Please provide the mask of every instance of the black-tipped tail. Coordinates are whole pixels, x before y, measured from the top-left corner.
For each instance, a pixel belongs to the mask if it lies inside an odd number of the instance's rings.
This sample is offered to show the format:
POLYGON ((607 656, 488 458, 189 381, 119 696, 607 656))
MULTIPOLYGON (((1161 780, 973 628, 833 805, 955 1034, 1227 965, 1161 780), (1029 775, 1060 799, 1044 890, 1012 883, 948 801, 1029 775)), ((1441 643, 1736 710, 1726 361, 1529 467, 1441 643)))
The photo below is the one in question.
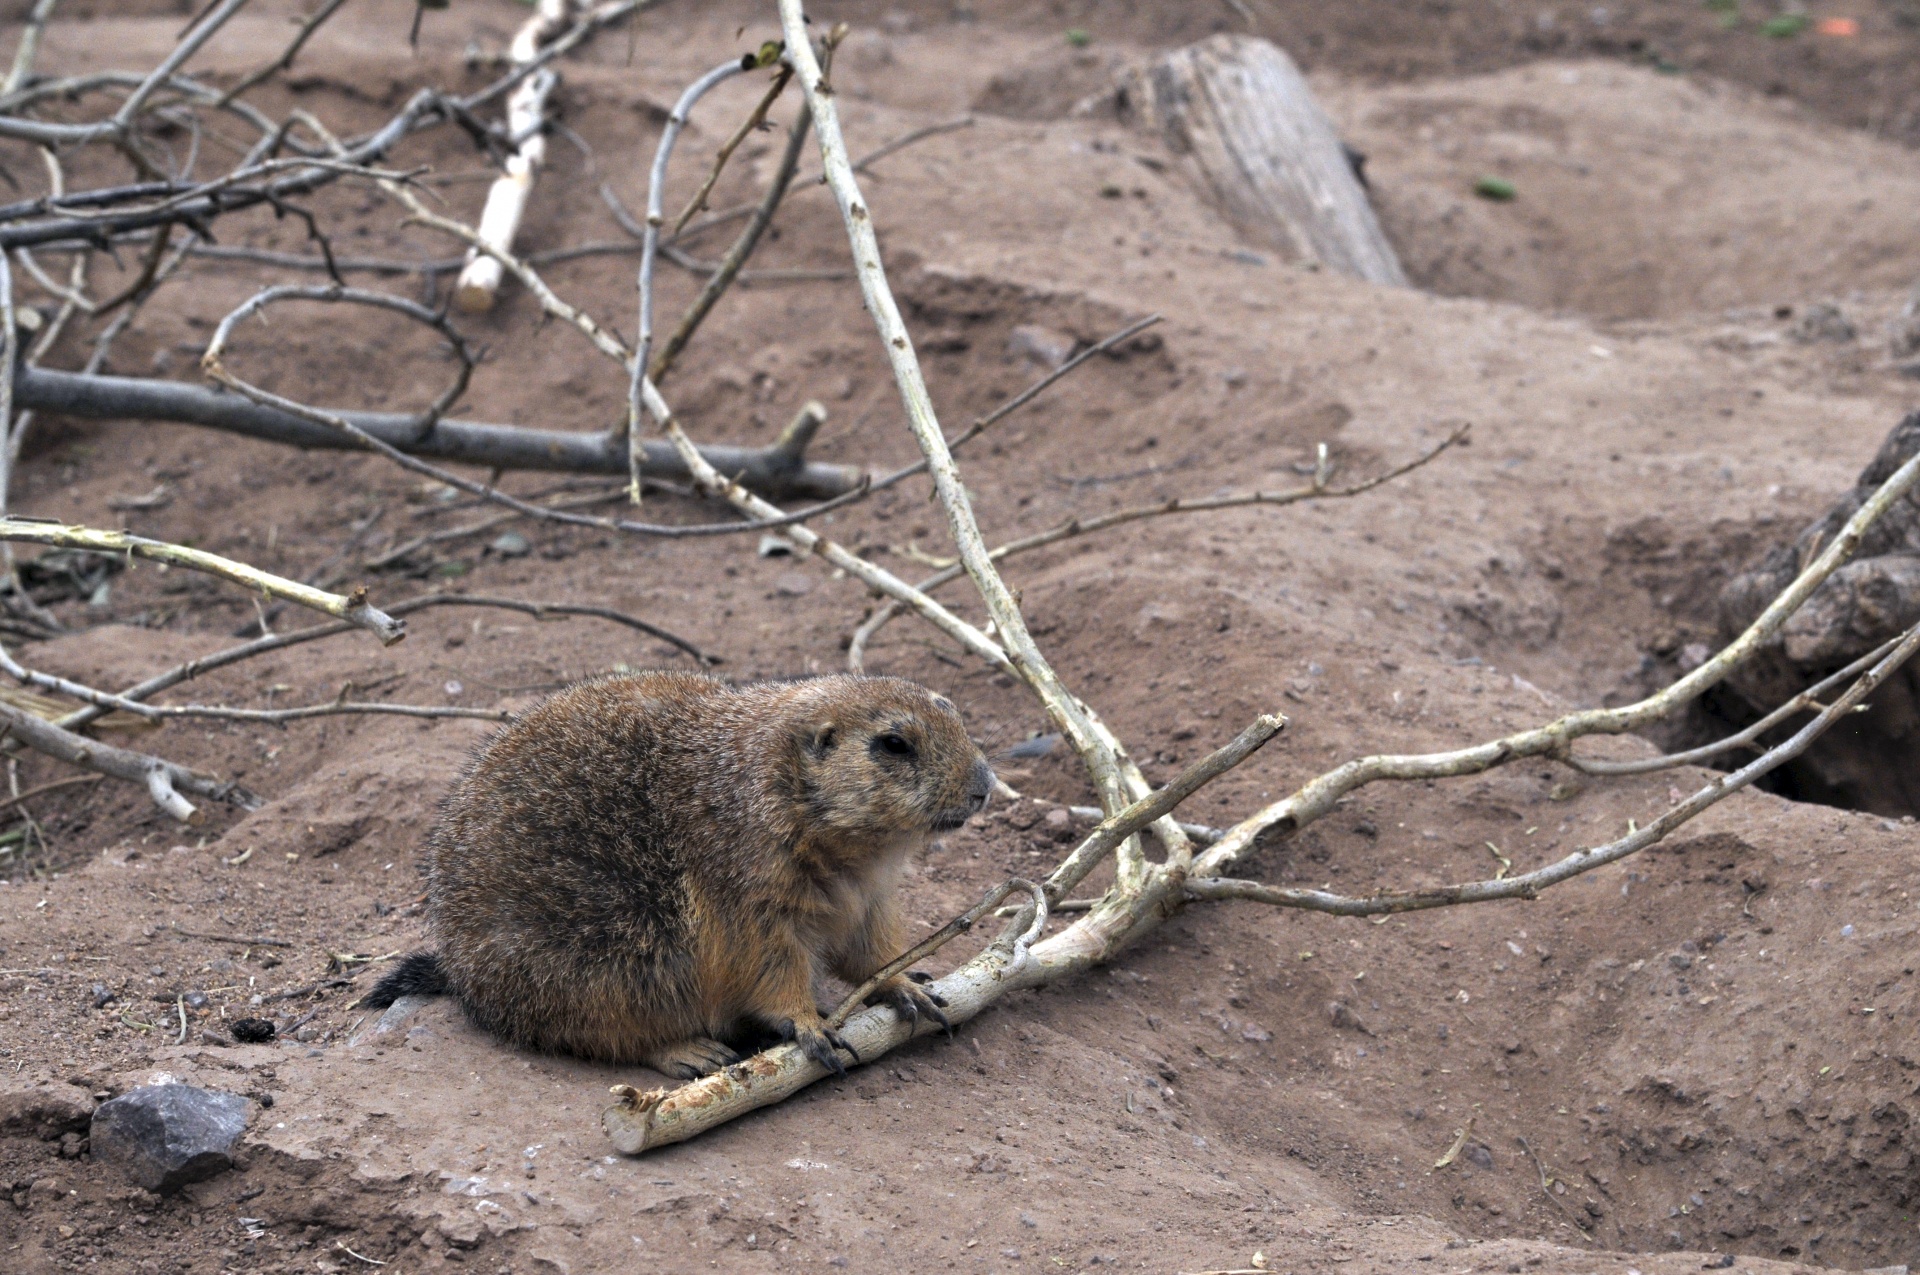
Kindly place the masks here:
POLYGON ((401 997, 409 995, 431 996, 445 993, 448 989, 446 975, 435 952, 419 951, 405 956, 358 1002, 361 1008, 385 1009, 401 997))

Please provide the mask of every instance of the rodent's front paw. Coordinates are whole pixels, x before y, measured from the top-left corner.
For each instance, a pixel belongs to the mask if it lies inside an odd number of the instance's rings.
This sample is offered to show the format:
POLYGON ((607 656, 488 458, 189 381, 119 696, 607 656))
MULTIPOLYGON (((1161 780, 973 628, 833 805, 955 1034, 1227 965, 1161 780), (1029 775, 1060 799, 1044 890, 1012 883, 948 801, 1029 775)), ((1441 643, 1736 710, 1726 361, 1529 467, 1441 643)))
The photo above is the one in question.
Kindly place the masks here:
POLYGON ((648 1065, 668 1076, 682 1080, 691 1080, 711 1073, 739 1061, 738 1054, 720 1042, 704 1037, 694 1037, 660 1047, 645 1059, 648 1065))
POLYGON ((952 1026, 943 1011, 947 1004, 945 999, 922 984, 931 982, 930 977, 914 972, 903 977, 891 980, 866 998, 866 1004, 887 1006, 911 1028, 917 1028, 918 1020, 923 1016, 938 1024, 952 1040, 952 1026))
POLYGON ((838 1031, 823 1024, 818 1027, 801 1027, 788 1018, 780 1024, 780 1034, 784 1040, 797 1044, 810 1059, 843 1078, 847 1073, 835 1050, 844 1050, 857 1064, 862 1061, 857 1051, 842 1038, 838 1031))

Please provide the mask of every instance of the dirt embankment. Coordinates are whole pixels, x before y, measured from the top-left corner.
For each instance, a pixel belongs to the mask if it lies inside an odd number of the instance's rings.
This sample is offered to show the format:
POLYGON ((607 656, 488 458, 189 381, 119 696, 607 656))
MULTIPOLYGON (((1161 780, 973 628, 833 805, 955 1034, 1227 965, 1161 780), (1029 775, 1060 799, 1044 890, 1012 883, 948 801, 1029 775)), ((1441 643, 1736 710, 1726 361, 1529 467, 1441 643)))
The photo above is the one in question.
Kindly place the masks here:
MULTIPOLYGON (((607 1085, 645 1077, 502 1049, 437 1004, 393 1036, 356 1041, 350 955, 381 956, 423 943, 421 835, 480 723, 338 719, 274 729, 169 724, 150 746, 264 792, 270 804, 184 835, 135 793, 105 783, 34 802, 52 848, 0 884, 0 1118, 0 1270, 263 1271, 388 1270, 1225 1269, 1263 1252, 1274 1270, 1647 1272, 1879 1267, 1915 1260, 1914 825, 1755 793, 1731 800, 1666 847, 1527 903, 1363 923, 1220 904, 1186 913, 1109 971, 1033 996, 696 1142, 636 1161, 610 1157, 597 1124, 607 1085), (257 1099, 243 1170, 162 1200, 93 1165, 81 1134, 91 1103, 161 1073, 257 1099), (218 1045, 221 1023, 262 1011, 300 1028, 276 1045, 218 1045), (176 994, 207 995, 179 1037, 176 994)), ((1219 823, 1350 755, 1455 746, 1629 693, 1710 639, 1719 583, 1826 508, 1918 395, 1881 336, 1920 268, 1907 219, 1920 179, 1913 151, 1846 125, 1898 98, 1898 6, 1862 6, 1864 75, 1811 35, 1752 46, 1814 111, 1782 106, 1741 63, 1671 58, 1745 81, 1541 53, 1608 51, 1585 9, 1340 5, 1317 17, 1248 0, 1301 55, 1341 129, 1367 153, 1376 199, 1420 289, 1382 291, 1274 260, 1239 244, 1152 141, 1073 107, 1122 59, 1215 25, 1200 5, 839 9, 860 22, 836 72, 856 150, 967 111, 976 121, 883 161, 868 193, 944 419, 963 422, 1040 374, 1025 327, 1086 341, 1159 310, 1158 341, 1092 364, 962 458, 993 540, 1152 498, 1295 483, 1321 441, 1356 476, 1473 422, 1473 443, 1362 501, 1151 521, 1020 560, 1010 574, 1056 664, 1162 778, 1273 707, 1292 717, 1285 737, 1198 802, 1193 817, 1219 823), (1515 181, 1511 204, 1470 195, 1486 171, 1515 181), (1834 304, 1856 335, 1802 322, 1814 303, 1834 304)), ((179 427, 48 420, 16 483, 15 508, 184 540, 294 575, 474 516, 369 457, 289 452, 179 427)), ((643 542, 523 526, 528 552, 458 541, 368 577, 379 599, 432 587, 618 606, 686 634, 744 678, 836 668, 866 601, 844 579, 728 541, 643 542)), ((1548 762, 1447 784, 1372 789, 1249 868, 1271 880, 1363 890, 1476 877, 1613 837, 1700 782, 1695 772, 1599 784, 1548 762)), ((886 467, 911 458, 883 361, 850 284, 755 285, 729 296, 671 386, 698 437, 764 443, 810 397, 829 405, 821 457, 886 467)), ((573 677, 683 658, 594 621, 427 611, 394 649, 351 634, 201 678, 195 700, 259 705, 358 695, 512 708, 573 677)), ((670 5, 645 19, 633 66, 617 34, 568 63, 564 118, 589 153, 558 143, 524 239, 540 249, 618 237, 596 184, 637 206, 662 109, 694 73, 771 30, 760 8, 670 5)), ((430 16, 417 58, 400 42, 410 4, 349 6, 268 101, 364 128, 424 82, 467 84, 466 42, 497 42, 525 11, 475 0, 430 16)), ((255 609, 235 592, 137 565, 59 613, 83 632, 27 648, 36 666, 113 686, 229 642, 255 609)), ((235 349, 233 366, 286 393, 369 408, 424 402, 448 366, 418 335, 291 306, 235 349)), ((589 429, 622 411, 618 372, 518 292, 469 331, 489 348, 465 410, 480 419, 589 429)), ((946 839, 906 883, 915 924, 937 923, 1004 875, 1046 864, 1074 834, 1043 803, 1017 802, 946 839)), ((114 349, 114 371, 188 377, 211 325, 273 273, 209 260, 192 265, 114 349)), ((1044 728, 1029 697, 902 621, 869 660, 950 694, 994 750, 1044 728)), ((154 62, 177 32, 173 6, 89 11, 79 0, 47 40, 50 69, 154 62)), ((902 487, 822 522, 898 571, 945 549, 923 494, 902 487)), ((340 245, 370 257, 448 253, 374 196, 339 189, 316 201, 340 245)), ((846 245, 827 198, 797 194, 759 265, 836 268, 846 245)), ((556 264, 553 284, 595 314, 624 321, 633 295, 629 258, 556 264)), ((264 5, 207 51, 209 73, 236 74, 279 48, 286 6, 264 5)), ((1002 766, 1034 798, 1084 800, 1072 763, 1059 755, 1002 766)), ((685 153, 707 154, 758 90, 735 84, 702 108, 685 153)), ((464 139, 436 132, 394 157, 447 174, 479 167, 464 139)), ((1612 21, 1719 36, 1711 12, 1622 5, 1612 21)), ((305 251, 299 228, 264 215, 224 227, 223 241, 305 251)), ((754 138, 714 202, 748 198, 778 156, 754 138)), ((477 215, 481 184, 440 188, 455 212, 477 215)), ((661 306, 677 314, 697 282, 668 272, 661 306)), ((23 789, 61 773, 23 759, 23 789)))

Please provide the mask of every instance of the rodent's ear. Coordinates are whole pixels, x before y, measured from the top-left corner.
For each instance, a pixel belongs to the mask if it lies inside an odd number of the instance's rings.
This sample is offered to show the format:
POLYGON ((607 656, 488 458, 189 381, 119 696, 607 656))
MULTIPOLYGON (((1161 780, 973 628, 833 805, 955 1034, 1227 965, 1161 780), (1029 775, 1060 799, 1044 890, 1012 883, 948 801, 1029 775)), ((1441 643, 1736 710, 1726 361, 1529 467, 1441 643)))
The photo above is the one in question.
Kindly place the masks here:
POLYGON ((815 726, 805 740, 805 746, 808 752, 817 757, 822 757, 832 750, 839 740, 837 726, 831 722, 824 722, 815 726))

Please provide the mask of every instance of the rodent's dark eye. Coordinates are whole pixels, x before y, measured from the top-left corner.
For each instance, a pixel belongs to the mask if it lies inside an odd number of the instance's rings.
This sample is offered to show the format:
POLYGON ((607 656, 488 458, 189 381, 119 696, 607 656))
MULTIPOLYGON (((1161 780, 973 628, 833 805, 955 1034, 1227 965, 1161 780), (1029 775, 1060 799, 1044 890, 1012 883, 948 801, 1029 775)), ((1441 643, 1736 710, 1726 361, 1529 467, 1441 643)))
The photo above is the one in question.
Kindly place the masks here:
POLYGON ((876 736, 873 742, 875 749, 890 756, 910 758, 915 755, 914 747, 907 739, 896 733, 889 732, 876 736))

